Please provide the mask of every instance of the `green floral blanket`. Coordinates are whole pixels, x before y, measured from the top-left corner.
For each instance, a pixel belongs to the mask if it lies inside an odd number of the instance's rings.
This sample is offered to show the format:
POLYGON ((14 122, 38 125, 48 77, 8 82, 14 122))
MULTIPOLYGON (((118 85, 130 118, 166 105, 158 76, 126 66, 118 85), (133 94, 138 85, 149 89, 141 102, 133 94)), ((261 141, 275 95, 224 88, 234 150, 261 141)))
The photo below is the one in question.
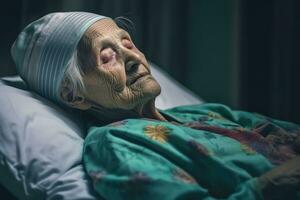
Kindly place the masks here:
POLYGON ((296 155, 295 142, 300 133, 300 126, 292 123, 276 120, 258 114, 239 111, 233 111, 224 105, 216 104, 202 104, 200 105, 178 107, 161 112, 171 122, 165 122, 147 119, 129 119, 113 123, 103 127, 91 126, 87 137, 85 141, 83 158, 86 171, 93 181, 95 190, 106 199, 141 199, 145 200, 192 199, 263 199, 256 178, 257 177, 296 155))

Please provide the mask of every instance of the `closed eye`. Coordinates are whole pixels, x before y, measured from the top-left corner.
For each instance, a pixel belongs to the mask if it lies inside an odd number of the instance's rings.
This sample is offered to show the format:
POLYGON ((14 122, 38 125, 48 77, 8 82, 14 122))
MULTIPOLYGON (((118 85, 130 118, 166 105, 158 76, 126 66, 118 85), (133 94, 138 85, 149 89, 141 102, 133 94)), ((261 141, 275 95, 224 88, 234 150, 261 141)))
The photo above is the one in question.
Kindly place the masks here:
POLYGON ((124 39, 122 39, 122 45, 127 48, 130 49, 134 48, 135 47, 131 40, 130 40, 126 38, 124 39))
POLYGON ((110 47, 108 47, 106 48, 102 50, 101 50, 100 54, 100 58, 101 64, 107 65, 103 67, 108 67, 108 64, 114 64, 116 60, 116 52, 110 47))

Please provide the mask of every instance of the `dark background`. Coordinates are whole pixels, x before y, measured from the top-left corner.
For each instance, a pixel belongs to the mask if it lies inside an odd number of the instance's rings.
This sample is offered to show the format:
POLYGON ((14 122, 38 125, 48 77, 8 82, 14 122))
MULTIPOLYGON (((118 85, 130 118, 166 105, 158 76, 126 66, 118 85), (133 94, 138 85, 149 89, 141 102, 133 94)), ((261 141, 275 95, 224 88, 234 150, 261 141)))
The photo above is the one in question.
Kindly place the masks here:
POLYGON ((227 104, 233 108, 261 113, 273 117, 300 123, 300 56, 299 52, 300 44, 300 0, 173 0, 35 0, 9 0, 2 3, 0 16, 0 76, 12 75, 16 73, 14 65, 10 56, 10 47, 20 31, 30 22, 50 12, 63 11, 87 11, 111 17, 126 16, 134 22, 135 28, 130 31, 136 44, 145 54, 147 58, 160 66, 182 83, 207 101, 227 104))

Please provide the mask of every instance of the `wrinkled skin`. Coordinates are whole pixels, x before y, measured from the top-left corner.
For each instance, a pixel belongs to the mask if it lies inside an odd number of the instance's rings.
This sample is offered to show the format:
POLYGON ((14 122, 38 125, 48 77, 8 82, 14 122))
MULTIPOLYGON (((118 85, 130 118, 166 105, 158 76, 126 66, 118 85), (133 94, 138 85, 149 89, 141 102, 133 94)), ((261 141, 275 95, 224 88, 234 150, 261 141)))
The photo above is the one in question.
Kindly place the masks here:
MULTIPOLYGON (((151 74, 149 66, 143 53, 138 50, 127 32, 117 26, 113 20, 109 19, 103 19, 94 23, 85 33, 84 38, 87 42, 86 46, 86 51, 79 52, 79 59, 84 60, 81 64, 90 66, 84 66, 85 70, 83 78, 85 89, 84 93, 78 91, 77 96, 81 96, 76 100, 71 102, 72 106, 83 110, 87 110, 93 108, 98 108, 102 113, 111 117, 119 113, 128 117, 135 115, 141 117, 149 117, 164 120, 154 106, 155 97, 159 95, 161 90, 160 86, 151 74)), ((122 117, 115 116, 116 120, 122 117)))
MULTIPOLYGON (((86 32, 83 37, 87 40, 89 44, 84 51, 80 52, 81 64, 87 66, 83 77, 86 90, 85 92, 77 91, 77 98, 66 103, 73 107, 84 110, 92 110, 96 108, 97 114, 114 121, 124 118, 137 117, 146 117, 161 120, 167 120, 156 110, 154 102, 156 97, 160 92, 160 86, 152 76, 148 64, 144 55, 134 45, 128 33, 121 29, 110 19, 102 19, 93 24, 86 32)), ((300 190, 300 156, 298 156, 257 178, 263 195, 265 199, 282 199, 281 191, 288 191, 292 194, 300 190)), ((68 96, 68 83, 64 82, 62 88, 63 93, 62 97, 68 96)))

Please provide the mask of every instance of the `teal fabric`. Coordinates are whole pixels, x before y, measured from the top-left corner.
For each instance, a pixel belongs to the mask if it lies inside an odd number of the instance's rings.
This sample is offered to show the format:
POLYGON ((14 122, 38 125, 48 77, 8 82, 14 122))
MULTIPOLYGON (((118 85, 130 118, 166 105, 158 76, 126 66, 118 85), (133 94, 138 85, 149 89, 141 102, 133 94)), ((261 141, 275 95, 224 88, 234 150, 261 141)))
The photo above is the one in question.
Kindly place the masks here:
POLYGON ((60 103, 59 92, 59 88, 69 61, 71 58, 76 48, 79 41, 86 30, 91 25, 96 21, 105 18, 104 16, 85 12, 63 12, 61 13, 51 13, 31 23, 21 32, 11 48, 11 53, 17 68, 19 74, 27 83, 29 87, 41 95, 60 103))
POLYGON ((291 150, 292 143, 281 144, 286 148, 281 148, 269 139, 276 137, 280 139, 281 135, 290 136, 300 133, 300 127, 296 124, 275 120, 256 114, 231 110, 226 106, 218 104, 203 104, 199 105, 179 107, 161 112, 172 122, 165 122, 147 119, 130 119, 117 122, 102 127, 91 126, 87 137, 85 141, 83 158, 86 171, 93 181, 95 190, 106 199, 200 199, 262 199, 261 191, 256 178, 267 171, 289 159, 291 155, 285 153, 287 149, 291 150))

